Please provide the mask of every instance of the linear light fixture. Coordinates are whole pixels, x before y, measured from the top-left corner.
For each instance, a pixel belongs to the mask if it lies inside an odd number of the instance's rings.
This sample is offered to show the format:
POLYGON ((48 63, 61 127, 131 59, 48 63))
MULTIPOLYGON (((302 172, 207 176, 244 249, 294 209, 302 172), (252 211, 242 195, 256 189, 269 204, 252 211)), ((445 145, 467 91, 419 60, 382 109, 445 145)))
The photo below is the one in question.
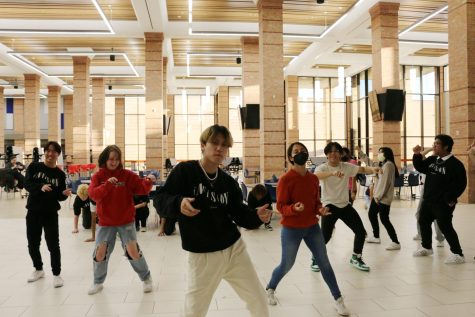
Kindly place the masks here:
POLYGON ((449 43, 445 42, 426 41, 412 40, 399 40, 399 43, 404 44, 423 45, 427 45, 442 46, 447 47, 449 43))
POLYGON ((132 70, 134 75, 122 74, 106 76, 102 74, 91 74, 90 77, 140 77, 137 71, 134 66, 131 62, 128 56, 125 52, 107 51, 109 52, 77 52, 73 51, 53 52, 24 52, 19 51, 15 52, 7 52, 7 54, 15 58, 20 61, 25 65, 39 72, 44 76, 65 77, 74 76, 72 75, 61 75, 57 74, 51 75, 47 74, 43 71, 36 65, 29 61, 23 57, 32 55, 37 56, 110 56, 112 53, 117 56, 122 56, 126 61, 129 66, 132 70))
POLYGON ((101 18, 106 25, 108 29, 103 31, 99 30, 58 30, 36 29, 0 29, 0 33, 15 34, 76 34, 80 35, 82 34, 95 35, 99 35, 116 34, 112 27, 110 23, 106 17, 102 9, 96 0, 90 0, 98 12, 101 18))
POLYGON ((73 88, 70 87, 70 85, 63 85, 62 87, 69 91, 69 92, 73 92, 74 91, 73 88))
POLYGON ((448 9, 448 5, 446 5, 430 14, 420 20, 416 22, 399 33, 399 37, 400 37, 409 32, 418 26, 429 20, 434 17, 438 15, 444 11, 448 9))
MULTIPOLYGON (((192 16, 193 0, 188 0, 189 10, 188 15, 189 13, 189 35, 214 36, 259 36, 259 32, 239 32, 207 31, 193 31, 192 24, 193 19, 192 16)), ((355 8, 365 0, 358 0, 353 6, 348 9, 346 13, 339 18, 319 35, 308 34, 296 33, 283 33, 283 38, 300 38, 317 39, 321 39, 326 36, 329 32, 346 18, 351 10, 355 8)))

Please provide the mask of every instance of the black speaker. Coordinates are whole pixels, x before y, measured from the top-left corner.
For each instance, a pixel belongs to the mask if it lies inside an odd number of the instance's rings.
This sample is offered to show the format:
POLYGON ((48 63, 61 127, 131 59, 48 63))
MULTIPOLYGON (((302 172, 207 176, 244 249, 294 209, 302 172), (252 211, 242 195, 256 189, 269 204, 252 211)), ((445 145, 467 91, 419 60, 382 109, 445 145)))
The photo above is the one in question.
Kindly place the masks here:
POLYGON ((402 121, 405 105, 405 91, 398 89, 387 89, 386 94, 385 100, 385 104, 383 109, 384 115, 384 121, 402 121))
POLYGON ((260 127, 260 117, 259 112, 260 114, 259 107, 260 108, 259 104, 247 104, 246 107, 246 123, 245 128, 248 129, 259 129, 260 127))
POLYGON ((386 105, 386 93, 378 93, 377 95, 377 99, 379 110, 380 113, 384 113, 386 105))
POLYGON ((243 107, 239 106, 239 110, 241 111, 239 111, 241 122, 241 128, 244 129, 245 129, 246 123, 246 116, 247 110, 246 112, 246 107, 243 107))
POLYGON ((166 115, 162 115, 162 135, 167 135, 167 120, 166 115))

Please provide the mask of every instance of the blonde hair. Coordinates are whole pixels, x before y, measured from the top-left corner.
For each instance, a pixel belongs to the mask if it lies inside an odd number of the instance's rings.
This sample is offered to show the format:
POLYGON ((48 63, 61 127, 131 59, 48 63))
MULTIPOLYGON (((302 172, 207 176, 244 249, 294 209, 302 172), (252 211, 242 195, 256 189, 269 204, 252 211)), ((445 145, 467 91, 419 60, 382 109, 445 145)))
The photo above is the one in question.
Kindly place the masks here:
POLYGON ((77 194, 82 200, 86 200, 88 197, 88 187, 90 187, 86 184, 80 184, 77 190, 77 194))
POLYGON ((201 144, 205 144, 209 141, 213 141, 218 135, 222 135, 224 139, 224 144, 228 147, 232 147, 233 143, 233 139, 231 134, 229 130, 224 126, 222 126, 215 124, 205 129, 202 133, 200 137, 200 142, 201 144))

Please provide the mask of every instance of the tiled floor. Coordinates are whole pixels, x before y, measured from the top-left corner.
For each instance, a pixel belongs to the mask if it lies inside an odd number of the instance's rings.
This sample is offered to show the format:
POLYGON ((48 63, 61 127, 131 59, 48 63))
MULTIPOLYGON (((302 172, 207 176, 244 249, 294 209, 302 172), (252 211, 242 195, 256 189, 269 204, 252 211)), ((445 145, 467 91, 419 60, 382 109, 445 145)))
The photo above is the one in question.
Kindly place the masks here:
MULTIPOLYGON (((72 213, 66 201, 60 213, 60 234, 63 268, 64 287, 57 289, 53 288, 48 253, 43 242, 42 251, 45 264, 46 277, 35 283, 27 284, 26 279, 33 270, 28 253, 25 232, 25 200, 3 196, 0 200, 0 316, 49 316, 178 316, 183 303, 185 283, 184 265, 185 255, 181 248, 179 236, 157 237, 156 229, 145 233, 139 233, 139 241, 151 269, 155 286, 154 293, 142 294, 142 285, 117 246, 110 262, 109 272, 103 292, 92 297, 86 294, 92 278, 92 266, 91 257, 93 244, 82 242, 91 235, 89 231, 81 230, 79 234, 71 235, 72 213)), ((371 273, 361 272, 349 266, 348 261, 351 254, 353 233, 339 221, 331 243, 327 245, 330 258, 347 305, 352 310, 352 316, 369 317, 475 316, 475 216, 475 205, 461 205, 457 207, 454 221, 468 263, 455 266, 444 265, 443 261, 450 253, 449 248, 435 248, 434 256, 423 258, 413 258, 412 252, 418 244, 411 239, 415 233, 415 223, 414 212, 417 201, 395 201, 392 208, 391 217, 402 244, 401 251, 384 251, 385 244, 389 242, 386 232, 382 230, 382 245, 365 245, 364 259, 371 267, 371 273)), ((330 294, 319 273, 314 273, 309 270, 310 251, 302 244, 295 266, 279 285, 277 292, 279 303, 276 307, 271 307, 271 316, 279 317, 336 316, 330 294)), ((280 257, 280 227, 274 219, 274 231, 259 230, 242 232, 263 285, 267 282, 280 257)), ((208 317, 238 317, 249 316, 243 303, 226 283, 222 283, 215 295, 208 317)), ((369 233, 371 228, 362 201, 358 200, 356 204, 369 233)))

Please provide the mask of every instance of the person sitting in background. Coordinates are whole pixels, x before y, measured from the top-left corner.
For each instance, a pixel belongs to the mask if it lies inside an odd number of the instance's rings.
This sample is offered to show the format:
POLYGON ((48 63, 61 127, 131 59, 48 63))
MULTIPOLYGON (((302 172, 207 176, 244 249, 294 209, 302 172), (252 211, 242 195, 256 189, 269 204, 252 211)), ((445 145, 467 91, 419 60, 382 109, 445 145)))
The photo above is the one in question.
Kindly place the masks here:
POLYGON ((88 194, 88 184, 80 184, 77 190, 77 195, 74 201, 73 206, 74 214, 73 225, 73 229, 72 233, 79 233, 78 226, 78 220, 82 209, 83 219, 83 225, 84 229, 90 229, 91 225, 91 219, 90 202, 88 194))
POLYGON ((135 217, 135 223, 136 231, 146 232, 147 231, 146 226, 147 219, 149 215, 149 211, 148 204, 150 200, 149 199, 148 195, 134 195, 134 206, 136 210, 135 217))
MULTIPOLYGON (((251 208, 256 210, 258 208, 266 204, 269 206, 267 209, 272 210, 272 199, 269 193, 265 187, 265 186, 261 184, 257 184, 249 193, 248 198, 248 206, 251 208)), ((264 224, 265 228, 269 231, 272 231, 273 229, 270 223, 271 219, 268 220, 270 221, 264 224)))

